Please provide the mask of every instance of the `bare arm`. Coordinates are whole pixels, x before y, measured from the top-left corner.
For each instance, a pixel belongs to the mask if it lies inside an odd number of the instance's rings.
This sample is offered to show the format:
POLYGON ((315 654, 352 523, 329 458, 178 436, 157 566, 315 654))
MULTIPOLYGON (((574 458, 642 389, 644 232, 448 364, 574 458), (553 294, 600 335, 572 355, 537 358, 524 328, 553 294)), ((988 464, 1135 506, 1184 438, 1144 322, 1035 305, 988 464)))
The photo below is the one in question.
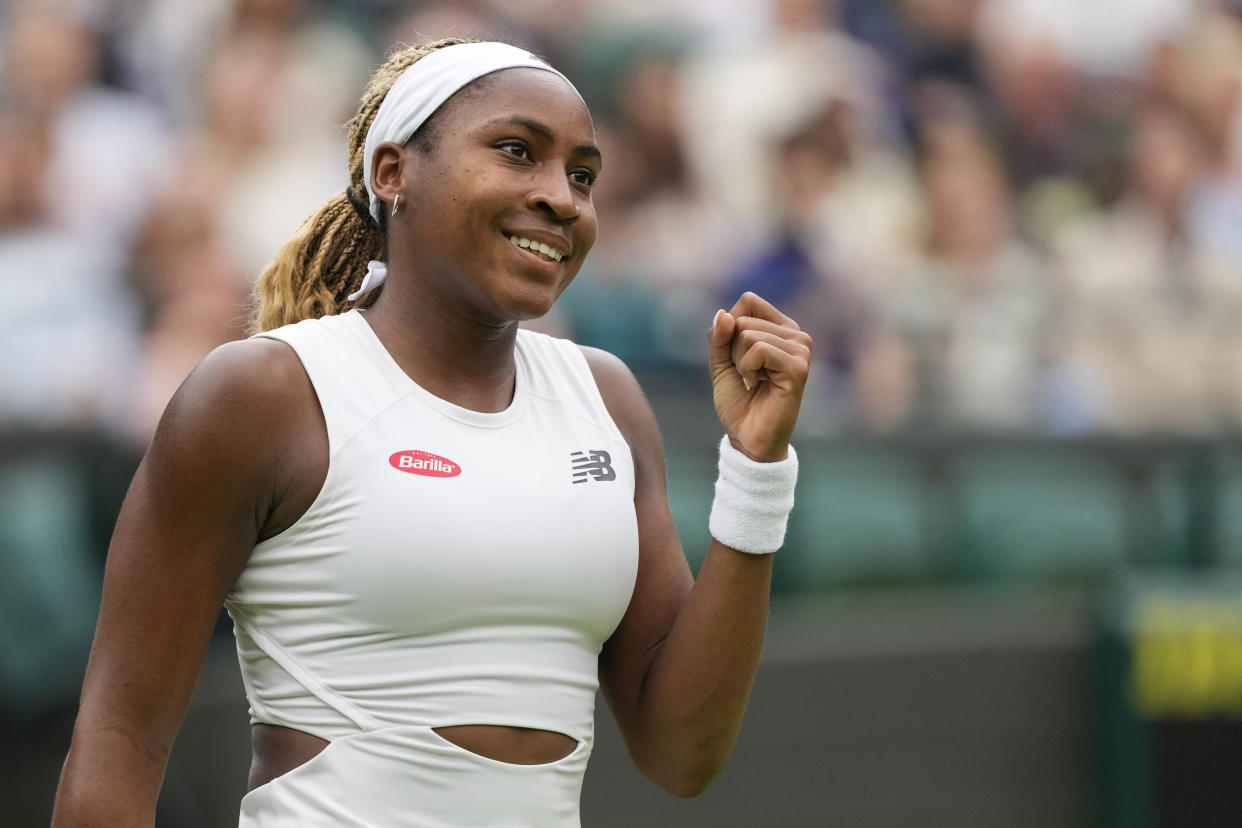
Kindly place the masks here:
POLYGON ((70 749, 62 774, 53 817, 53 826, 148 826, 154 823, 155 806, 172 743, 192 696, 221 605, 288 484, 282 433, 292 407, 305 402, 307 380, 290 348, 273 340, 252 340, 219 348, 192 373, 171 401, 122 507, 109 551, 99 618, 70 749))
MULTIPOLYGON (((690 797, 703 791, 723 768, 734 747, 764 639, 773 556, 744 554, 713 540, 698 579, 692 582, 668 507, 663 451, 654 416, 631 373, 616 359, 595 351, 587 354, 611 413, 632 447, 636 468, 636 501, 641 561, 631 606, 601 655, 601 685, 636 765, 644 774, 673 794, 690 797)), ((715 405, 734 446, 760 462, 785 458, 809 368, 810 339, 789 320, 758 297, 747 294, 728 315, 723 313, 709 336, 715 405)))

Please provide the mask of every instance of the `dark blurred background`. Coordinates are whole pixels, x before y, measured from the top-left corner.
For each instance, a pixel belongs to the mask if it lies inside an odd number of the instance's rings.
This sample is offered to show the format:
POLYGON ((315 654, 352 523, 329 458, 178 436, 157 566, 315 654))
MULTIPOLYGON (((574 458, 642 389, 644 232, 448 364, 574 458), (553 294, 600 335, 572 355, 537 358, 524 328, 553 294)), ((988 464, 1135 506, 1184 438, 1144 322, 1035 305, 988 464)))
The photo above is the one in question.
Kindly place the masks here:
MULTIPOLYGON (((770 640, 738 751, 724 777, 700 800, 677 802, 637 778, 604 712, 583 802, 586 825, 1235 826, 1242 821, 1242 591, 1242 4, 1234 0, 481 0, 447 3, 377 0, 7 0, 0 8, 0 285, 0 520, 0 792, 6 825, 46 825, 94 624, 107 541, 124 491, 165 404, 188 371, 214 346, 243 336, 251 280, 303 218, 346 184, 342 125, 388 46, 447 34, 509 40, 546 56, 575 81, 593 109, 607 168, 596 191, 602 233, 588 264, 540 328, 620 354, 643 380, 665 430, 674 513, 692 564, 704 554, 717 433, 705 371, 704 333, 715 310, 751 288, 785 308, 817 339, 797 442, 804 466, 787 546, 779 555, 770 640)), ((248 758, 246 706, 224 620, 169 770, 158 823, 169 828, 234 825, 248 758)))

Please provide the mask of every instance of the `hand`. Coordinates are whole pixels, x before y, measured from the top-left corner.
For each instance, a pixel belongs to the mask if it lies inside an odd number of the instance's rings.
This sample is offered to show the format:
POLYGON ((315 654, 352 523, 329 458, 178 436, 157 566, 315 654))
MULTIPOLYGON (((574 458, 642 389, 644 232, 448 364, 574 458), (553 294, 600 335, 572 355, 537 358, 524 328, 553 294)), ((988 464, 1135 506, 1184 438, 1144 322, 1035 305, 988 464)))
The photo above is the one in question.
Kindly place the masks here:
POLYGON ((786 459, 810 366, 812 340, 795 322, 754 293, 746 292, 730 311, 718 311, 708 335, 713 396, 717 414, 733 446, 756 461, 769 462, 786 459))

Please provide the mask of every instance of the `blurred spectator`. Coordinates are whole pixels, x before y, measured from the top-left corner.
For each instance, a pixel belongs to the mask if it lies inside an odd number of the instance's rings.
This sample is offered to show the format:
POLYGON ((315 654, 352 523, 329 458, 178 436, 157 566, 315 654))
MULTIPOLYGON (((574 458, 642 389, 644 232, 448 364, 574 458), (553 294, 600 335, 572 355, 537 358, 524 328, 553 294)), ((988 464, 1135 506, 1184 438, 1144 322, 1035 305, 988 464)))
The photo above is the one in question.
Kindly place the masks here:
POLYGON ((138 315, 123 275, 129 245, 150 208, 150 194, 167 170, 166 133, 154 109, 133 96, 99 83, 100 46, 96 33, 80 18, 51 3, 23 3, 8 10, 2 43, 4 88, 0 91, 5 203, 0 225, 0 275, 12 295, 24 297, 3 313, 4 372, 0 376, 0 420, 37 427, 119 428, 137 347, 138 315))
POLYGON ((410 4, 385 32, 387 42, 413 43, 447 37, 465 38, 479 40, 500 40, 521 46, 546 57, 555 58, 560 37, 573 30, 573 25, 565 25, 575 16, 575 8, 582 4, 559 2, 545 2, 514 4, 502 4, 484 0, 458 0, 452 2, 440 1, 410 4), (563 25, 554 25, 552 20, 563 25))
POLYGON ((118 262, 149 207, 149 192, 168 170, 167 131, 156 109, 138 97, 99 83, 101 48, 97 35, 83 20, 51 3, 23 2, 10 11, 3 43, 4 107, 16 117, 43 126, 51 143, 51 154, 41 187, 49 220, 98 248, 97 254, 118 262))
POLYGON ((341 124, 349 117, 368 55, 358 37, 309 15, 309 6, 301 0, 238 0, 224 34, 207 59, 198 93, 200 121, 178 138, 176 173, 158 193, 158 206, 134 250, 133 275, 146 302, 149 330, 127 425, 130 436, 141 445, 149 438, 162 410, 183 378, 212 347, 244 335, 251 278, 310 211, 345 186, 341 124))
POLYGON ((21 0, 5 10, 0 76, 4 190, 0 195, 0 278, 42 303, 5 327, 4 347, 43 342, 38 359, 9 360, 0 417, 121 428, 141 445, 183 374, 212 346, 240 335, 251 277, 310 210, 343 185, 341 131, 368 67, 391 42, 452 34, 514 41, 563 63, 593 105, 606 168, 595 194, 602 230, 591 259, 543 329, 614 350, 643 370, 698 368, 701 329, 715 308, 752 288, 790 309, 818 339, 806 424, 820 431, 928 425, 1005 430, 1207 430, 1235 426, 1242 416, 1242 377, 1228 325, 1237 279, 1228 270, 1242 252, 1242 27, 1236 4, 1155 0, 1073 3, 1068 0, 730 0, 726 3, 544 0, 528 4, 311 0, 21 0))
POLYGON ((196 364, 213 348, 230 339, 243 336, 249 286, 225 250, 219 236, 214 199, 217 193, 209 174, 216 169, 210 164, 190 165, 159 198, 158 205, 134 251, 131 273, 146 302, 147 327, 141 360, 128 405, 127 434, 136 445, 144 448, 173 392, 196 364))
POLYGON ((1137 118, 1131 152, 1129 185, 1122 199, 1111 210, 1068 227, 1057 244, 1063 260, 1060 363, 1084 391, 1077 418, 1086 427, 1124 432, 1207 432, 1242 417, 1238 388, 1242 362, 1237 321, 1242 310, 1242 284, 1234 259, 1226 249, 1212 247, 1191 231, 1188 208, 1209 161, 1204 134, 1182 109, 1166 104, 1148 104, 1137 118))
POLYGON ((976 38, 976 22, 983 0, 901 0, 889 3, 875 3, 870 0, 844 0, 844 16, 848 29, 862 40, 875 48, 886 65, 884 92, 902 114, 907 132, 912 135, 923 87, 947 82, 977 95, 985 92, 986 82, 976 38))
POLYGON ((694 183, 707 201, 723 209, 736 243, 750 244, 765 237, 775 221, 771 147, 798 127, 808 114, 832 99, 848 101, 861 130, 869 134, 886 119, 880 87, 881 66, 873 52, 838 29, 833 4, 804 0, 776 0, 771 25, 746 42, 709 47, 687 59, 681 95, 684 108, 686 151, 694 183))
POLYGON ((1242 255, 1242 15, 1217 14, 1205 15, 1193 33, 1172 48, 1162 50, 1154 72, 1153 94, 1181 104, 1201 132, 1204 155, 1204 169, 1189 197, 1186 219, 1189 233, 1197 243, 1236 260, 1242 255))
POLYGON ((683 58, 675 41, 662 34, 629 33, 629 42, 608 72, 614 93, 601 105, 602 117, 597 127, 604 156, 604 172, 594 194, 601 230, 592 255, 559 309, 582 342, 616 348, 619 355, 650 365, 658 362, 699 366, 702 343, 698 335, 716 308, 716 291, 726 272, 729 226, 720 210, 696 187, 689 173, 685 143, 684 90, 679 82, 683 58), (605 339, 597 338, 608 329, 614 332, 605 339))
POLYGON ((48 215, 42 193, 51 159, 51 140, 44 127, 12 116, 0 117, 0 283, 10 299, 0 313, 0 425, 45 428, 96 428, 110 421, 123 401, 134 352, 136 317, 125 296, 115 289, 114 277, 86 242, 54 223, 48 215))
POLYGON ((202 101, 197 91, 209 54, 227 30, 235 0, 133 0, 128 2, 115 30, 115 49, 120 77, 124 84, 156 104, 176 126, 186 126, 200 117, 202 101))
POLYGON ((332 21, 312 15, 309 0, 236 0, 237 12, 230 31, 210 57, 202 90, 204 138, 217 141, 231 168, 219 194, 219 217, 223 244, 248 279, 256 273, 309 213, 345 186, 344 127, 356 107, 356 92, 365 82, 371 55, 360 38, 332 21))
POLYGON ((879 425, 900 424, 1013 433, 1033 427, 1043 363, 1050 296, 1039 257, 1016 233, 1008 181, 997 151, 970 121, 953 120, 925 126, 920 174, 928 207, 928 223, 924 256, 882 302, 883 324, 867 367, 880 373, 879 387, 891 398, 867 402, 866 409, 879 415, 879 425), (909 390, 900 388, 901 371, 908 371, 909 390), (893 408, 904 401, 910 406, 904 413, 893 408))
POLYGON ((779 143, 775 151, 775 187, 778 221, 769 238, 744 260, 742 268, 720 293, 720 302, 729 303, 742 292, 751 289, 781 307, 795 308, 801 326, 815 337, 816 373, 808 388, 802 429, 806 432, 830 433, 857 425, 857 362, 860 344, 872 327, 875 309, 913 260, 921 218, 920 199, 910 171, 901 158, 860 139, 849 103, 833 98, 811 112, 807 120, 779 143))
MULTIPOLYGON (((1143 73, 1152 49, 1156 44, 1176 40, 1194 20, 1196 3, 1183 0, 1095 0, 1085 3, 1074 0, 984 0, 980 21, 982 39, 994 47, 993 57, 1023 62, 1038 53, 1055 54, 1076 73, 1092 76, 1136 79, 1143 73)), ((953 0, 918 0, 924 3, 945 5, 953 0)))

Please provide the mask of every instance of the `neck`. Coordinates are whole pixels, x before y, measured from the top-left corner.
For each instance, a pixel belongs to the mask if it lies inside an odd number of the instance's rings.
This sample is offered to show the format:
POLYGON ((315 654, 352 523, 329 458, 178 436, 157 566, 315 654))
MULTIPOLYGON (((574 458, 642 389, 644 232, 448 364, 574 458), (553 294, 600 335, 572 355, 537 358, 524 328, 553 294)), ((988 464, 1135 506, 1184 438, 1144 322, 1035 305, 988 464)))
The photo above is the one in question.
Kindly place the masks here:
POLYGON ((366 311, 366 319, 398 365, 416 383, 435 396, 471 410, 493 413, 505 410, 513 399, 516 369, 514 354, 517 330, 517 323, 487 321, 445 306, 427 291, 420 291, 389 277, 378 300, 366 311))

